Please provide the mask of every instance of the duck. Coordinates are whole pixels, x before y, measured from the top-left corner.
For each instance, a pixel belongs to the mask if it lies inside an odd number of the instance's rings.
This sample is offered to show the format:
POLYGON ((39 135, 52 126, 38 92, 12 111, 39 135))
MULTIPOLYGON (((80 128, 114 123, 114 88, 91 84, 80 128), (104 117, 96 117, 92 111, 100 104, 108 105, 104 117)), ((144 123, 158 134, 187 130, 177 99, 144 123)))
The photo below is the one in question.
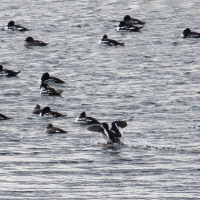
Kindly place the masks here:
POLYGON ((191 28, 186 28, 183 32, 183 36, 184 38, 188 37, 193 38, 200 38, 200 33, 196 32, 193 32, 189 29, 191 28))
POLYGON ((58 78, 50 76, 48 72, 47 72, 43 74, 41 78, 41 82, 45 82, 46 84, 46 82, 59 83, 64 83, 66 82, 58 78))
POLYGON ((34 114, 40 114, 42 111, 41 107, 38 103, 32 112, 34 114))
POLYGON ((51 87, 46 83, 42 82, 40 86, 41 92, 42 95, 55 96, 61 96, 61 95, 63 91, 64 90, 57 90, 52 87, 51 87))
POLYGON ((54 125, 50 123, 50 124, 47 125, 47 129, 46 133, 51 134, 62 133, 66 133, 68 132, 64 130, 53 126, 54 125))
POLYGON ((50 115, 54 117, 63 117, 67 116, 60 113, 53 111, 52 111, 50 107, 46 107, 44 108, 43 108, 41 113, 39 114, 43 117, 45 115, 49 115, 50 117, 50 115))
POLYGON ((104 44, 112 46, 121 45, 123 46, 125 44, 123 43, 125 42, 121 43, 115 40, 109 39, 108 39, 107 35, 104 35, 102 39, 101 40, 101 44, 104 44))
POLYGON ((139 30, 143 28, 143 26, 140 27, 132 25, 130 26, 125 25, 125 21, 121 21, 117 28, 117 31, 132 31, 136 32, 141 31, 139 30))
POLYGON ((25 43, 26 41, 25 46, 46 46, 49 44, 38 40, 34 40, 33 37, 27 37, 25 41, 25 43))
POLYGON ((30 30, 20 25, 16 25, 14 21, 10 21, 4 29, 5 30, 9 30, 16 31, 14 30, 23 31, 28 31, 30 30))
POLYGON ((4 120, 13 119, 11 118, 6 116, 0 113, 0 120, 4 120))
POLYGON ((123 135, 123 127, 124 129, 127 125, 127 122, 125 121, 113 121, 111 125, 111 129, 109 129, 108 123, 104 122, 99 125, 94 125, 87 128, 90 131, 96 132, 100 132, 102 136, 107 142, 107 144, 112 144, 116 143, 119 144, 123 144, 120 140, 120 139, 123 135))
POLYGON ((3 65, 0 65, 0 75, 4 75, 9 77, 13 77, 18 75, 21 71, 16 71, 18 72, 12 71, 14 70, 3 69, 3 65))
POLYGON ((139 25, 143 25, 147 22, 144 22, 135 18, 131 18, 130 15, 126 15, 123 19, 125 23, 126 26, 139 25))
POLYGON ((86 112, 85 111, 81 113, 79 117, 75 120, 76 123, 80 123, 88 125, 91 124, 100 124, 100 122, 96 119, 92 117, 86 117, 86 112))

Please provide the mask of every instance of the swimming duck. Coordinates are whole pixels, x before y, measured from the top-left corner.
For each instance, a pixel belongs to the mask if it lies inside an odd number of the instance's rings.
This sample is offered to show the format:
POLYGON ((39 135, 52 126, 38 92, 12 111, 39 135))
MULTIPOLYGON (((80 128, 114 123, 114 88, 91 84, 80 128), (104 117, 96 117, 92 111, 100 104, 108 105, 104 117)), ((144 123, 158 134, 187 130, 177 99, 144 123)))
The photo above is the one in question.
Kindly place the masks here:
POLYGON ((32 112, 34 114, 39 114, 43 111, 42 110, 39 104, 38 103, 32 112))
POLYGON ((141 31, 139 30, 143 28, 143 26, 140 27, 132 25, 130 26, 125 25, 125 21, 121 21, 118 27, 117 26, 117 31, 132 31, 136 32, 141 31))
POLYGON ((4 120, 13 119, 11 118, 10 118, 0 113, 0 120, 4 120))
POLYGON ((64 130, 53 126, 53 124, 49 123, 51 124, 48 124, 46 133, 52 134, 59 133, 66 133, 68 132, 64 130))
POLYGON ((140 20, 133 18, 130 17, 130 15, 126 15, 123 20, 124 20, 126 26, 139 25, 143 25, 147 22, 144 22, 140 20))
POLYGON ((51 87, 46 83, 44 83, 42 82, 40 86, 41 90, 41 94, 43 95, 56 96, 61 96, 61 95, 63 91, 64 90, 57 90, 51 87))
POLYGON ((47 83, 45 82, 59 83, 64 83, 66 82, 58 78, 50 76, 48 72, 47 72, 43 74, 41 78, 41 81, 47 83))
POLYGON ((196 32, 192 32, 189 28, 187 28, 183 31, 183 35, 185 39, 187 37, 196 38, 200 38, 200 33, 196 32))
POLYGON ((88 130, 91 131, 95 132, 99 132, 101 133, 103 138, 107 141, 107 144, 111 144, 115 143, 119 144, 123 144, 120 140, 120 139, 123 135, 123 128, 127 126, 127 122, 125 121, 116 121, 112 122, 111 128, 110 130, 108 124, 104 122, 100 125, 94 125, 90 127, 88 127, 88 130))
POLYGON ((25 46, 45 46, 49 44, 47 43, 45 43, 41 41, 37 40, 35 40, 31 37, 27 37, 25 41, 26 41, 25 46))
POLYGON ((28 31, 30 30, 24 27, 19 25, 15 25, 15 22, 14 21, 10 21, 6 27, 5 26, 4 30, 10 30, 15 31, 13 30, 24 31, 28 31))
POLYGON ((5 69, 4 70, 2 65, 0 65, 0 75, 5 75, 9 77, 12 77, 18 75, 21 71, 16 72, 11 70, 5 69))
POLYGON ((50 107, 46 107, 44 108, 43 108, 41 113, 39 114, 43 117, 46 113, 46 115, 50 115, 54 117, 62 117, 67 116, 62 114, 51 110, 50 107))
POLYGON ((100 124, 100 122, 94 118, 92 117, 86 117, 86 112, 85 111, 81 113, 79 117, 79 118, 76 119, 75 122, 79 123, 88 124, 86 125, 91 124, 100 124))
POLYGON ((115 40, 109 39, 108 40, 107 35, 104 35, 101 41, 101 44, 104 44, 112 46, 121 45, 122 45, 123 47, 124 43, 121 43, 115 40))

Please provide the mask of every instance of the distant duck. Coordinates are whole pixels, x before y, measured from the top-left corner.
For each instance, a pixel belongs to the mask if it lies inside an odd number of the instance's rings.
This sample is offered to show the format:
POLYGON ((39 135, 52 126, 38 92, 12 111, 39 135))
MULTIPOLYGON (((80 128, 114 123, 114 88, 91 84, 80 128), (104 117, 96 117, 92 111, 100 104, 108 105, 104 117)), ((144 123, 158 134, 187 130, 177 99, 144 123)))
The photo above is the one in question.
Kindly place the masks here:
POLYGON ((4 120, 13 119, 11 118, 10 118, 0 113, 0 120, 4 120))
POLYGON ((35 40, 31 37, 27 37, 25 41, 25 43, 26 41, 25 46, 45 46, 49 44, 47 43, 45 43, 41 41, 37 40, 35 40))
POLYGON ((46 83, 41 83, 40 87, 41 89, 41 93, 42 95, 55 96, 61 96, 61 95, 63 91, 64 90, 57 90, 52 87, 51 87, 46 83))
POLYGON ((143 25, 147 22, 144 22, 135 18, 131 18, 130 15, 126 15, 123 20, 124 20, 126 26, 139 25, 143 25))
POLYGON ((184 38, 188 37, 193 38, 200 38, 200 33, 196 32, 192 32, 189 28, 186 28, 183 32, 183 36, 184 38))
POLYGON ((121 45, 122 45, 123 47, 124 43, 121 43, 115 40, 109 39, 108 39, 107 35, 104 35, 101 41, 101 44, 104 44, 112 46, 121 45))
POLYGON ((28 31, 30 30, 20 25, 15 25, 15 22, 14 21, 10 21, 6 27, 5 26, 4 30, 9 30, 16 31, 14 30, 23 31, 28 31))
POLYGON ((87 124, 85 125, 94 124, 100 124, 100 122, 94 118, 92 117, 86 117, 86 112, 82 112, 79 117, 80 118, 78 118, 74 121, 77 123, 87 124))
POLYGON ((55 117, 63 117, 67 116, 62 114, 51 110, 50 107, 46 107, 44 108, 43 108, 41 113, 39 114, 43 117, 45 115, 47 115, 55 117))
POLYGON ((43 111, 42 110, 39 104, 38 103, 32 112, 34 114, 39 114, 43 111))
POLYGON ((90 127, 88 127, 88 130, 91 131, 95 132, 99 132, 101 133, 103 138, 107 141, 107 144, 111 144, 115 143, 119 144, 123 144, 120 140, 120 139, 123 135, 123 127, 124 129, 127 125, 127 122, 125 121, 115 121, 111 123, 113 124, 112 125, 110 130, 109 127, 107 123, 105 123, 105 122, 100 125, 94 125, 90 127))
POLYGON ((41 78, 41 81, 47 83, 45 82, 59 83, 64 83, 66 82, 58 78, 50 76, 48 72, 47 72, 43 74, 41 78))
POLYGON ((117 26, 117 31, 132 31, 136 32, 141 31, 139 30, 143 28, 143 26, 140 27, 132 25, 130 26, 125 25, 125 21, 121 21, 118 27, 117 26))
POLYGON ((64 133, 66 133, 68 132, 64 130, 53 126, 54 125, 50 123, 49 125, 48 123, 47 130, 46 132, 50 134, 64 133))
POLYGON ((0 65, 0 75, 4 75, 10 77, 17 76, 21 71, 16 72, 11 70, 5 69, 4 70, 2 65, 0 65))

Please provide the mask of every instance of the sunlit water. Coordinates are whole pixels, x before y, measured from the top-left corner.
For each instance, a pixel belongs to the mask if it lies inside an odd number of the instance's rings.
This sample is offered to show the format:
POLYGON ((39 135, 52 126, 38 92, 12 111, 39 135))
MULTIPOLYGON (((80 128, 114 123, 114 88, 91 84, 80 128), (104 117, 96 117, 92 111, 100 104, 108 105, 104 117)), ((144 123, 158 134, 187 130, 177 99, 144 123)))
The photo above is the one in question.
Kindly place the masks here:
POLYGON ((200 39, 184 39, 180 37, 184 29, 188 27, 195 31, 200 31, 199 25, 200 17, 200 4, 198 0, 186 1, 163 1, 159 0, 145 1, 133 1, 129 0, 121 1, 56 1, 52 0, 34 1, 1 1, 0 13, 2 30, 11 20, 30 29, 28 33, 0 31, 0 50, 1 54, 0 63, 6 68, 22 72, 15 78, 0 77, 0 83, 1 87, 0 112, 14 119, 0 122, 0 199, 170 199, 199 199, 200 189, 200 169, 199 165, 200 157, 200 128, 196 127, 200 122, 200 50, 200 39), (102 141, 100 134, 88 131, 86 126, 75 124, 74 121, 83 111, 102 122, 110 123, 115 120, 126 120, 128 125, 124 130, 123 146, 101 146, 97 143, 102 141), (53 97, 41 96, 38 81, 44 72, 49 72, 50 74, 66 81, 65 85, 53 85, 58 89, 64 89, 62 97, 53 97), (147 22, 140 33, 130 32, 117 32, 116 27, 126 14, 147 22), (49 105, 52 109, 68 115, 64 118, 45 118, 31 114, 36 104, 40 104, 42 108, 49 105), (98 44, 104 33, 110 38, 126 43, 125 46, 114 47, 102 46, 98 44), (29 36, 50 44, 46 47, 25 48, 23 41, 29 36), (46 135, 46 126, 50 123, 68 131, 68 134, 56 135, 46 135))

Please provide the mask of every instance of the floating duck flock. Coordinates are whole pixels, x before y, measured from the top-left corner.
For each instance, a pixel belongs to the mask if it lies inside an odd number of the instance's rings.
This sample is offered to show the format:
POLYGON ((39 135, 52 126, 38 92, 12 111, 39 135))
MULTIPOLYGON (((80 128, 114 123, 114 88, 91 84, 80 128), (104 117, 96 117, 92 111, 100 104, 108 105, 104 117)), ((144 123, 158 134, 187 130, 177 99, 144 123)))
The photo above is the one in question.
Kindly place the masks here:
MULTIPOLYGON (((103 143, 103 145, 110 145, 114 144, 123 145, 123 144, 120 140, 123 135, 123 130, 127 125, 127 121, 115 121, 111 123, 111 128, 109 129, 108 123, 104 122, 99 122, 96 118, 86 116, 86 112, 84 110, 80 115, 74 122, 86 125, 89 131, 97 132, 101 133, 102 137, 106 140, 107 143, 103 143)), ((57 90, 49 85, 52 83, 59 84, 65 84, 65 81, 55 77, 49 76, 51 75, 47 72, 42 75, 41 80, 40 87, 41 91, 41 95, 54 96, 61 96, 64 91, 62 90, 57 90)), ((126 31, 137 32, 141 30, 144 26, 146 22, 133 18, 129 15, 126 15, 116 28, 117 31, 126 31)), ((42 117, 49 116, 58 118, 59 117, 63 118, 67 116, 66 114, 62 114, 52 110, 50 107, 46 107, 42 108, 38 103, 32 112, 32 114, 38 115, 42 117)), ((31 31, 31 30, 20 25, 16 25, 14 21, 10 21, 4 29, 6 31, 19 31, 21 32, 26 31, 31 31)), ((106 34, 101 38, 100 44, 104 45, 113 46, 119 45, 124 46, 124 42, 119 42, 112 39, 108 39, 108 36, 106 34)), ((34 46, 46 46, 49 44, 32 38, 34 37, 27 37, 25 40, 25 47, 34 46)), ((64 130, 56 127, 55 127, 50 122, 47 126, 46 133, 51 134, 63 134, 68 132, 64 130)), ((6 69, 0 64, 0 76, 4 76, 11 77, 17 76, 21 71, 16 72, 12 70, 6 69)), ((200 38, 200 33, 191 31, 188 27, 182 33, 183 38, 200 38)), ((0 113, 0 120, 8 120, 12 119, 12 118, 0 113)))

